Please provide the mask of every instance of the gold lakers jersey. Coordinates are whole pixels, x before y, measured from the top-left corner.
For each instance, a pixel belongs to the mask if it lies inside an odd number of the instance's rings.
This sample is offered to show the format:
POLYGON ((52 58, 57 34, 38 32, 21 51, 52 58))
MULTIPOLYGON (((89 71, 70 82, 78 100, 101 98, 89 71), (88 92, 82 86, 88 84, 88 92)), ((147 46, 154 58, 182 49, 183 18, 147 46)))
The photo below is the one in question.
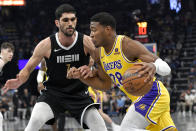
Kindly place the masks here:
POLYGON ((133 103, 138 97, 134 96, 133 96, 124 90, 122 83, 122 77, 125 71, 132 66, 133 66, 133 64, 137 62, 141 62, 141 60, 137 59, 136 61, 132 61, 128 60, 124 54, 123 55, 122 48, 122 39, 125 37, 122 35, 117 35, 115 41, 115 42, 112 49, 108 54, 106 53, 104 48, 102 47, 101 46, 100 53, 100 59, 102 67, 104 70, 111 78, 116 85, 117 86, 132 100, 133 103))
POLYGON ((152 85, 152 90, 143 96, 139 97, 133 96, 124 90, 122 83, 122 77, 125 71, 132 66, 137 62, 141 62, 142 61, 138 59, 135 61, 131 61, 126 58, 122 51, 122 39, 125 37, 121 35, 117 35, 116 38, 115 42, 111 51, 107 54, 104 49, 105 48, 101 47, 100 52, 100 59, 102 67, 106 73, 110 76, 114 83, 134 102, 135 110, 136 111, 142 115, 152 124, 145 128, 152 131, 165 130, 172 129, 176 130, 175 126, 172 120, 169 112, 170 108, 170 101, 169 94, 167 90, 161 82, 156 80, 156 78, 154 78, 153 87, 152 85))

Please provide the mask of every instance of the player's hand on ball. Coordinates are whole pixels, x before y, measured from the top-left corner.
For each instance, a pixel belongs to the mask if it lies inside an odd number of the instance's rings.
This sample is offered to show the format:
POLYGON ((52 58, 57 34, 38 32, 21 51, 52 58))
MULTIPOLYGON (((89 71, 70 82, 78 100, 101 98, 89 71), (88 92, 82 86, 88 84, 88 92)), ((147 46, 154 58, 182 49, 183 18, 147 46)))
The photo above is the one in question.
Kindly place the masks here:
POLYGON ((153 83, 153 81, 151 80, 145 83, 144 81, 145 81, 148 76, 148 73, 142 74, 144 75, 138 76, 140 75, 138 71, 139 69, 140 71, 143 66, 141 63, 140 65, 138 64, 137 66, 135 65, 129 68, 124 72, 122 82, 124 89, 129 93, 134 96, 142 96, 149 92, 151 90, 153 83))
POLYGON ((156 72, 156 68, 154 64, 152 63, 140 62, 142 63, 137 63, 133 65, 142 65, 142 68, 138 69, 137 72, 139 72, 139 77, 145 75, 143 74, 147 74, 147 76, 145 80, 144 81, 145 83, 149 83, 147 82, 152 81, 156 72))

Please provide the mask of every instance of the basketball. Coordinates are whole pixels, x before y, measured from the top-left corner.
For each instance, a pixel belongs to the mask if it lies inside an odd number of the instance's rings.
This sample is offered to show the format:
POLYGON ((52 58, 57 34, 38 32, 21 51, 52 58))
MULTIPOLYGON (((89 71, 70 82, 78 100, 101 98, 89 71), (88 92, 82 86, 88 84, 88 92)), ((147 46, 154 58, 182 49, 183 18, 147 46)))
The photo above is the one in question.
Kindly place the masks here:
POLYGON ((149 92, 152 86, 153 82, 151 82, 145 83, 144 80, 146 79, 147 75, 147 73, 144 75, 140 77, 138 77, 139 72, 138 74, 137 70, 143 67, 141 66, 143 65, 137 65, 133 66, 125 71, 125 74, 124 72, 122 83, 125 90, 129 93, 134 96, 142 96, 149 92))

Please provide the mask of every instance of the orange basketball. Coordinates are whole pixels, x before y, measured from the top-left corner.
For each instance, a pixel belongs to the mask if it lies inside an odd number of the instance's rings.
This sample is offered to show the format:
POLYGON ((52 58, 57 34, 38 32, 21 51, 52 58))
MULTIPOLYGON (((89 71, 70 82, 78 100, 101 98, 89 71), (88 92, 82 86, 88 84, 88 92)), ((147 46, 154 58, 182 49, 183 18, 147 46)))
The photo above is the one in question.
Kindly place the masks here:
POLYGON ((142 67, 142 65, 135 65, 125 71, 125 74, 124 72, 122 83, 125 90, 129 93, 134 96, 142 96, 149 92, 152 86, 153 82, 149 82, 145 83, 144 80, 146 79, 147 75, 147 74, 144 75, 140 77, 138 77, 138 72, 136 71, 142 67))

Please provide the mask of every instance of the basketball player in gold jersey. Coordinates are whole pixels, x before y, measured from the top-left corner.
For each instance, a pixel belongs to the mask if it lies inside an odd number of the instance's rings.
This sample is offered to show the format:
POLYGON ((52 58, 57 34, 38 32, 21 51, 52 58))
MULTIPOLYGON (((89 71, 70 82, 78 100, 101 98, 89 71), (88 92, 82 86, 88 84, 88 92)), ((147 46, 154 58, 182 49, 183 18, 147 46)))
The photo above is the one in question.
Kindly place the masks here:
POLYGON ((103 12, 97 14, 92 17, 90 25, 92 41, 96 47, 100 47, 95 52, 96 54, 94 58, 95 62, 98 64, 98 68, 97 75, 93 77, 88 77, 85 75, 88 69, 87 65, 79 68, 73 68, 69 70, 68 77, 71 78, 78 78, 85 83, 92 87, 96 89, 103 90, 107 90, 111 88, 112 81, 132 100, 133 104, 131 105, 122 122, 121 125, 120 131, 136 131, 140 130, 145 129, 152 131, 175 131, 177 130, 170 115, 170 98, 169 94, 167 90, 162 83, 155 78, 154 75, 156 73, 163 76, 170 74, 171 69, 166 62, 154 55, 145 48, 142 44, 123 35, 116 35, 116 23, 114 17, 107 13, 103 12), (137 97, 132 95, 125 91, 122 84, 122 77, 125 71, 136 63, 136 62, 142 64, 143 68, 138 71, 141 76, 146 73, 148 73, 147 78, 143 81, 147 84, 151 81, 153 81, 153 85, 151 89, 148 93, 143 96, 137 97))

